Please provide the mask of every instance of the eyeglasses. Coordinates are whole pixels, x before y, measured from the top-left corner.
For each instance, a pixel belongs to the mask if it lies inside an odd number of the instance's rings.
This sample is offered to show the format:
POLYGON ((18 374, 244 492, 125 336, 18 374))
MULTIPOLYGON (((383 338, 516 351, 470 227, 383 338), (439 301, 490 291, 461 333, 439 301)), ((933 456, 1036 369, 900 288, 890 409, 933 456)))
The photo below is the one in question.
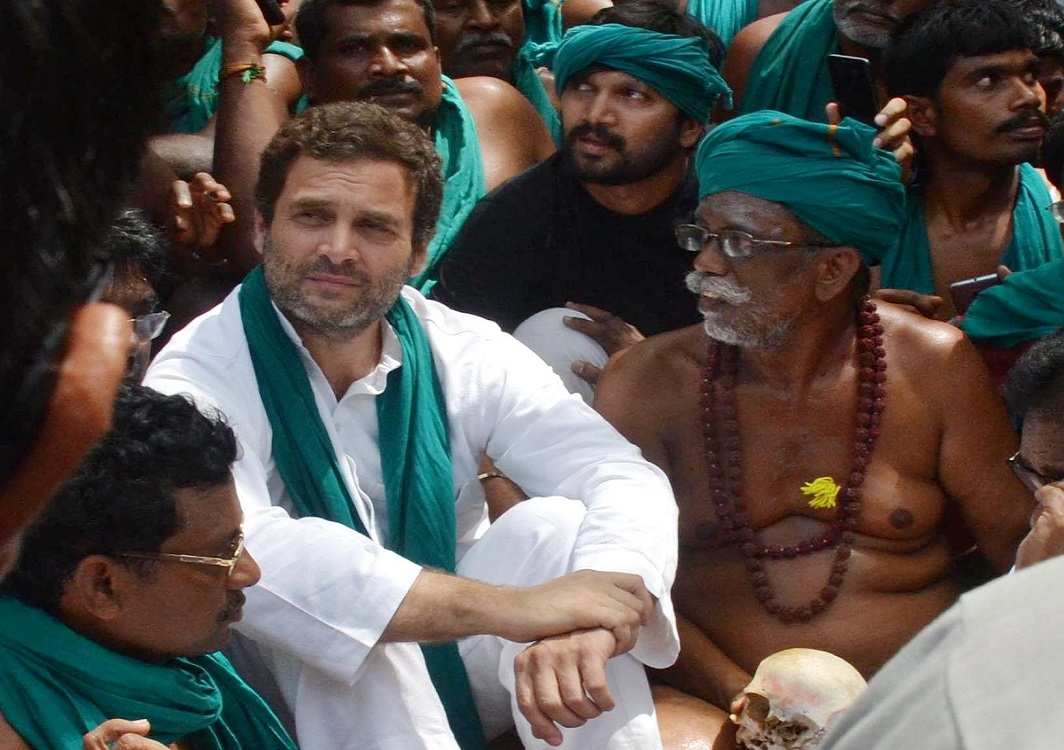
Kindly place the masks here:
POLYGON ((693 253, 699 253, 708 245, 715 244, 726 257, 733 259, 744 259, 752 257, 758 245, 765 245, 789 249, 798 249, 832 247, 837 247, 838 243, 805 241, 787 241, 756 238, 748 233, 740 230, 725 230, 719 233, 711 232, 703 227, 695 224, 681 224, 675 228, 675 235, 680 247, 693 253))
POLYGON ((162 311, 143 315, 130 319, 132 327, 132 344, 145 343, 155 339, 160 335, 166 323, 170 317, 170 312, 162 311))
POLYGON ((1007 459, 1007 463, 1015 475, 1024 485, 1029 491, 1033 493, 1045 486, 1060 480, 1048 477, 1038 472, 1034 469, 1022 458, 1021 453, 1018 451, 1007 459))
POLYGON ((1064 201, 1058 201, 1049 205, 1047 209, 1058 224, 1064 224, 1064 201))
POLYGON ((164 561, 169 560, 189 564, 222 567, 227 568, 227 577, 231 576, 233 571, 243 555, 245 547, 245 538, 242 530, 237 541, 237 545, 232 556, 228 558, 215 557, 168 553, 144 553, 132 552, 120 553, 114 556, 125 558, 164 561))

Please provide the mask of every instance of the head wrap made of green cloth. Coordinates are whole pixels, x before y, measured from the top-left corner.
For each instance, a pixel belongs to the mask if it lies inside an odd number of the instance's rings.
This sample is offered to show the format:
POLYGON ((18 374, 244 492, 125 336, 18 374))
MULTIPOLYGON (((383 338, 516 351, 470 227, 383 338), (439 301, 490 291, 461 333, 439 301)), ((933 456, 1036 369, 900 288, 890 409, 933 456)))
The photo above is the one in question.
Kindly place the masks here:
POLYGON ((682 111, 701 123, 707 122, 714 103, 720 95, 726 97, 727 106, 731 107, 731 90, 711 62, 707 43, 699 37, 684 37, 621 24, 579 25, 567 32, 554 53, 551 68, 555 76, 556 90, 561 93, 573 75, 594 65, 599 65, 627 73, 643 81, 655 89, 682 111))
POLYGON ((875 264, 894 247, 905 218, 905 189, 900 179, 901 169, 891 154, 872 145, 876 130, 849 118, 836 126, 802 120, 783 113, 768 110, 732 119, 714 129, 701 143, 695 156, 700 199, 720 192, 737 191, 783 205, 805 223, 833 242, 857 248, 868 264, 875 264))

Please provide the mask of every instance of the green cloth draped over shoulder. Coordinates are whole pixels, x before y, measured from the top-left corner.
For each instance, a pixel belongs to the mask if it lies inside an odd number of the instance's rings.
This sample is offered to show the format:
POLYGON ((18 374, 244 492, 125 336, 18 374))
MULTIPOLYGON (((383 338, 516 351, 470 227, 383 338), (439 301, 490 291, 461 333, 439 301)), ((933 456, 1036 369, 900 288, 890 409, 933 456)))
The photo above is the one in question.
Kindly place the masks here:
MULTIPOLYGON (((217 87, 222 65, 222 42, 220 38, 207 37, 205 52, 190 70, 174 82, 170 99, 167 104, 167 113, 170 133, 197 133, 204 128, 217 109, 218 99, 217 87)), ((303 57, 303 51, 298 45, 275 40, 266 47, 265 54, 277 54, 296 62, 303 57)))
POLYGON ((872 146, 875 129, 847 117, 838 127, 804 120, 783 113, 767 110, 735 118, 718 126, 700 143, 695 159, 700 198, 732 190, 781 204, 830 241, 856 248, 870 266, 876 263, 893 248, 905 218, 906 191, 901 181, 901 170, 891 153, 872 146))
POLYGON ((1033 269, 1011 273, 1003 283, 986 290, 976 296, 961 321, 961 327, 969 337, 1003 348, 1010 348, 1024 342, 1037 340, 1064 328, 1064 260, 1056 260, 1033 269))
POLYGON ((561 120, 559 113, 552 102, 536 70, 536 60, 543 56, 545 48, 552 46, 535 44, 527 39, 516 55, 512 68, 514 86, 533 106, 540 115, 556 146, 561 146, 563 139, 561 120))
POLYGON ((122 655, 80 635, 46 612, 5 596, 0 603, 0 713, 30 747, 53 750, 82 750, 82 736, 110 718, 146 719, 151 723, 150 737, 167 746, 181 738, 194 750, 295 750, 296 746, 265 702, 238 675, 220 652, 155 664, 122 655))
POLYGON ((625 72, 653 87, 684 113, 701 123, 706 123, 717 98, 723 96, 730 108, 731 90, 710 61, 708 46, 703 39, 666 34, 642 28, 618 24, 584 25, 571 28, 553 53, 553 60, 548 63, 555 76, 556 90, 561 93, 572 76, 593 65, 600 65, 625 72))
MULTIPOLYGON (((452 466, 446 406, 426 332, 409 304, 400 296, 386 316, 402 348, 402 365, 389 373, 385 390, 376 398, 380 455, 388 510, 389 548, 418 564, 451 572, 455 571, 456 527, 452 466)), ((321 418, 300 354, 282 326, 267 289, 261 265, 246 277, 239 293, 242 321, 256 376, 259 393, 272 429, 272 457, 298 515, 322 517, 366 534, 366 528, 355 511, 331 440, 321 418)), ((429 672, 446 710, 451 729, 463 750, 485 748, 485 740, 464 666, 455 643, 422 646, 429 672)))
POLYGON ((442 169, 445 182, 442 203, 434 235, 428 246, 428 258, 424 269, 408 282, 427 295, 435 283, 438 265, 476 204, 487 191, 481 150, 475 120, 450 77, 443 76, 443 94, 434 120, 433 135, 436 149, 442 160, 442 169))
POLYGON ((820 122, 826 121, 825 106, 834 99, 835 94, 827 64, 827 56, 839 50, 838 32, 833 15, 833 0, 808 0, 789 12, 776 30, 765 43, 754 62, 748 75, 740 110, 744 114, 767 109, 781 111, 805 119, 820 122))
MULTIPOLYGON (((1025 271, 1062 258, 1062 244, 1059 226, 1047 208, 1053 200, 1041 175, 1028 163, 1019 166, 1019 187, 1013 212, 1013 234, 1011 242, 1001 257, 1000 263, 1015 271, 1025 271)), ((915 188, 910 190, 907 219, 895 249, 883 259, 881 281, 881 287, 913 290, 924 294, 935 294, 935 286, 930 246, 926 225, 922 192, 915 188)))
POLYGON ((564 24, 562 10, 562 0, 522 0, 524 23, 524 39, 526 44, 530 43, 534 45, 555 44, 561 40, 564 32, 564 24))
POLYGON ((738 31, 758 18, 760 0, 688 0, 686 13, 715 32, 726 48, 738 31))

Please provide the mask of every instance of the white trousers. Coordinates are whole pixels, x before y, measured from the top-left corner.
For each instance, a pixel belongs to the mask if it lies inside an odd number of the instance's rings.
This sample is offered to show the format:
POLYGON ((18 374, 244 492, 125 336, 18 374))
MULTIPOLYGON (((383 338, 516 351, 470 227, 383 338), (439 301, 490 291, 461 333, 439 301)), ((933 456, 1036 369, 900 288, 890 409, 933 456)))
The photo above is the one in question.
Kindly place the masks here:
POLYGON ((565 317, 587 318, 585 314, 566 308, 549 308, 533 315, 520 324, 513 333, 514 337, 541 357, 555 372, 569 391, 580 396, 589 405, 593 403, 594 391, 592 386, 573 372, 570 366, 577 361, 585 361, 602 368, 608 360, 608 354, 596 341, 585 334, 567 327, 562 321, 565 317))
MULTIPOLYGON (((416 644, 404 643, 377 644, 351 682, 338 680, 283 653, 260 648, 243 638, 244 647, 233 662, 252 685, 263 690, 273 704, 280 697, 282 715, 288 709, 301 750, 458 750, 416 644)), ((533 498, 515 506, 496 521, 459 561, 458 574, 499 585, 532 586, 571 572, 571 554, 586 510, 582 502, 561 498, 533 498)), ((654 708, 643 664, 628 654, 609 660, 605 673, 616 707, 579 728, 562 728, 565 748, 573 750, 660 750, 661 744, 654 708)), ((526 646, 491 636, 476 636, 459 641, 459 650, 465 664, 486 735, 492 739, 514 726, 526 748, 544 749, 550 746, 534 738, 514 699, 514 659, 526 646)))

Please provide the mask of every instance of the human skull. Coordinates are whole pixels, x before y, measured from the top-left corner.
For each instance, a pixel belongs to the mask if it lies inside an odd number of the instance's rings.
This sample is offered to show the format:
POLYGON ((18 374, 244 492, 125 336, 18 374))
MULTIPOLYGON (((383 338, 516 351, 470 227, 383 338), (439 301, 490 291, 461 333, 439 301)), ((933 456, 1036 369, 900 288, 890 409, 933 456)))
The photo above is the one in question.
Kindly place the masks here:
POLYGON ((854 667, 844 660, 828 652, 799 648, 781 651, 764 659, 743 692, 744 704, 741 714, 733 718, 739 725, 736 736, 740 747, 750 750, 811 750, 819 746, 831 722, 854 702, 866 686, 866 681, 854 667))

